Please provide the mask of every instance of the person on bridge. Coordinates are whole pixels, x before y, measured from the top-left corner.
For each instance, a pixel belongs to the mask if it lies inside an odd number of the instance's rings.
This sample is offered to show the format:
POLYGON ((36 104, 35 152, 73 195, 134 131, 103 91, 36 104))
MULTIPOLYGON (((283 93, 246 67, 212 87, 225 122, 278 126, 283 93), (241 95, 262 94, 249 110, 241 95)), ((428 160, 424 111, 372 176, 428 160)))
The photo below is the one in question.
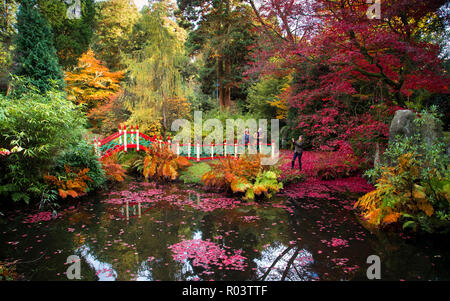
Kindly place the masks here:
POLYGON ((257 132, 254 134, 254 138, 256 142, 257 153, 258 152, 260 151, 259 148, 260 141, 264 139, 263 137, 263 133, 262 128, 259 128, 257 132))
POLYGON ((301 162, 303 151, 303 138, 301 134, 296 142, 293 138, 292 141, 294 145, 294 153, 292 161, 291 168, 294 169, 295 163, 296 158, 298 158, 299 164, 299 169, 301 172, 302 168, 302 162, 301 162))
POLYGON ((247 148, 249 143, 250 143, 250 132, 248 128, 246 128, 244 132, 243 141, 244 146, 245 144, 245 148, 247 148))

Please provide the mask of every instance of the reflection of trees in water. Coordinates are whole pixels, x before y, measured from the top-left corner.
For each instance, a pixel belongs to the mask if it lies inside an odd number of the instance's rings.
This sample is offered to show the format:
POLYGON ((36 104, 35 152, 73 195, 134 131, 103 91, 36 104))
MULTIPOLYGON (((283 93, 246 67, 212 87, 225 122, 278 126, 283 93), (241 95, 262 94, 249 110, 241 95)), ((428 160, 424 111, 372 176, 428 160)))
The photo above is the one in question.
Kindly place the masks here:
MULTIPOLYGON (((128 280, 136 277, 143 280, 169 280, 218 279, 255 279, 254 273, 251 268, 258 266, 251 259, 255 253, 255 249, 263 250, 263 245, 276 241, 286 245, 290 237, 287 223, 269 226, 272 222, 287 219, 285 210, 278 208, 265 208, 265 206, 243 206, 233 209, 218 209, 208 212, 187 206, 183 208, 172 204, 168 201, 144 203, 130 201, 121 205, 102 204, 96 211, 99 218, 99 224, 93 224, 89 232, 85 245, 89 247, 90 259, 95 258, 97 265, 101 268, 110 268, 114 271, 112 279, 121 280, 128 280), (191 261, 175 262, 172 258, 172 253, 168 246, 173 245, 183 239, 194 239, 198 233, 202 233, 200 238, 213 240, 220 245, 233 249, 242 249, 249 260, 249 267, 244 271, 238 271, 213 268, 214 274, 202 274, 204 269, 193 266, 191 261), (252 222, 245 222, 242 216, 257 215, 259 219, 252 222), (139 204, 142 208, 139 215, 139 204), (147 260, 150 256, 155 259, 147 260), (216 235, 222 238, 215 239, 216 235)), ((277 279, 296 280, 293 274, 296 268, 301 276, 296 259, 303 253, 295 248, 290 248, 274 265, 277 269, 282 261, 286 261, 287 271, 281 270, 277 279)), ((164 189, 164 194, 168 193, 172 197, 188 199, 190 204, 201 205, 204 197, 211 199, 215 194, 198 193, 191 190, 182 190, 178 188, 169 187, 164 189)), ((92 260, 89 265, 97 272, 96 265, 92 260)), ((274 278, 273 272, 265 276, 268 280, 274 278)), ((109 272, 109 271, 98 275, 104 279, 109 272)))
POLYGON ((84 245, 77 249, 75 253, 78 255, 80 255, 89 266, 89 267, 95 271, 95 275, 97 276, 99 280, 104 281, 109 281, 116 280, 117 276, 117 272, 113 268, 112 264, 100 261, 96 256, 95 253, 92 253, 89 247, 84 245))
POLYGON ((317 273, 324 280, 367 280, 365 270, 367 256, 374 254, 381 256, 383 280, 396 280, 400 277, 409 280, 449 280, 449 259, 444 256, 450 244, 446 241, 429 239, 402 240, 397 234, 385 234, 371 235, 354 221, 352 211, 332 206, 327 201, 313 200, 305 201, 305 204, 314 204, 319 208, 296 210, 290 215, 285 209, 273 206, 275 202, 253 205, 243 204, 233 209, 218 209, 206 212, 191 206, 171 205, 171 200, 183 199, 188 201, 179 204, 192 204, 200 208, 205 197, 210 200, 218 194, 197 193, 190 190, 173 187, 164 188, 164 194, 169 194, 167 199, 156 197, 154 202, 141 202, 141 213, 139 218, 139 204, 133 200, 129 202, 129 221, 126 217, 126 204, 114 204, 102 202, 85 202, 62 212, 62 220, 25 227, 29 238, 49 233, 42 243, 36 244, 33 239, 20 239, 19 231, 10 234, 1 240, 20 240, 21 245, 16 249, 0 247, 0 258, 21 258, 32 261, 23 265, 17 264, 18 271, 30 280, 65 280, 65 275, 56 276, 62 269, 60 263, 65 262, 68 255, 76 254, 82 258, 81 267, 83 280, 128 280, 137 278, 144 280, 259 280, 273 281, 290 280, 296 281, 317 279, 317 273), (214 274, 204 274, 205 268, 192 265, 192 260, 174 261, 172 252, 168 247, 183 240, 196 239, 209 240, 223 247, 242 251, 248 265, 245 271, 220 269, 216 265, 205 271, 214 274), (330 241, 334 236, 349 240, 350 247, 328 248, 322 241, 330 241), (250 222, 246 221, 245 216, 259 216, 250 222), (353 269, 356 263, 361 267, 357 270, 353 269), (69 226, 77 231, 68 231, 69 226), (40 252, 45 251, 45 258, 40 252))
MULTIPOLYGON (((118 275, 118 280, 129 280, 133 273, 138 279, 153 280, 171 280, 179 278, 179 264, 173 261, 171 252, 167 247, 177 242, 183 237, 192 237, 192 222, 198 222, 202 217, 202 212, 191 213, 170 205, 164 202, 147 203, 143 202, 128 202, 128 221, 127 217, 127 204, 125 203, 121 206, 112 206, 108 204, 101 223, 106 232, 100 231, 96 248, 99 258, 106 262, 112 262, 114 268, 118 275), (115 243, 106 250, 101 248, 111 239, 111 234, 115 239, 120 239, 120 243, 115 243), (132 249, 122 244, 134 245, 132 249), (139 215, 139 205, 142 209, 139 215), (148 257, 155 258, 149 261, 148 257), (118 217, 121 221, 115 221, 118 217), (113 262, 116 257, 118 261, 113 262)), ((166 192, 179 197, 188 197, 187 192, 181 193, 169 186, 166 192)))
POLYGON ((78 209, 69 210, 61 214, 63 214, 69 221, 71 225, 81 223, 88 225, 91 224, 94 217, 94 215, 92 212, 88 212, 85 208, 76 208, 78 209))
POLYGON ((306 250, 294 245, 290 246, 286 246, 278 242, 277 242, 262 251, 260 259, 253 259, 257 266, 257 274, 258 280, 267 281, 283 281, 288 280, 293 281, 310 280, 318 276, 307 268, 314 263, 314 260, 311 253, 306 250))

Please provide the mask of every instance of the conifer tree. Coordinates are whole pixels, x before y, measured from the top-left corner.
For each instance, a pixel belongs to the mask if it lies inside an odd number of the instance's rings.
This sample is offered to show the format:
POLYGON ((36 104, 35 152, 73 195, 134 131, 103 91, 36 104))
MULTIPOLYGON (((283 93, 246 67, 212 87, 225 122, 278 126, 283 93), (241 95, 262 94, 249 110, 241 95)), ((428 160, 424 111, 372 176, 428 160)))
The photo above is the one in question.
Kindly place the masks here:
POLYGON ((16 60, 16 69, 15 74, 26 78, 43 93, 51 89, 54 85, 59 89, 63 89, 65 85, 63 73, 59 65, 56 50, 53 44, 53 38, 51 29, 45 18, 41 15, 37 8, 34 0, 22 0, 17 16, 16 60))

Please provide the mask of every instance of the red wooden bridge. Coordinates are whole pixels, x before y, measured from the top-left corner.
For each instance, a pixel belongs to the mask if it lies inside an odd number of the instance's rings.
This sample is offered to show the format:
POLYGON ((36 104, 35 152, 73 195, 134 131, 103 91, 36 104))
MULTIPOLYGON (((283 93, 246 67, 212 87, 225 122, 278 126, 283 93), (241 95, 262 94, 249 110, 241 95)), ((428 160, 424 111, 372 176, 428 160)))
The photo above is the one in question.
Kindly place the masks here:
POLYGON ((228 144, 226 140, 223 144, 213 144, 205 145, 198 142, 194 144, 190 143, 186 144, 181 144, 177 141, 171 141, 170 135, 165 142, 160 135, 160 137, 155 136, 151 137, 140 132, 138 125, 129 129, 125 126, 119 126, 119 131, 108 137, 101 140, 94 138, 94 144, 97 154, 102 158, 110 156, 121 151, 126 152, 131 149, 138 151, 145 151, 154 145, 164 146, 168 146, 172 151, 178 155, 183 156, 190 160, 194 160, 198 161, 205 160, 210 160, 232 156, 236 157, 247 152, 252 153, 261 153, 274 156, 274 149, 271 144, 259 143, 240 144, 236 141, 228 144))

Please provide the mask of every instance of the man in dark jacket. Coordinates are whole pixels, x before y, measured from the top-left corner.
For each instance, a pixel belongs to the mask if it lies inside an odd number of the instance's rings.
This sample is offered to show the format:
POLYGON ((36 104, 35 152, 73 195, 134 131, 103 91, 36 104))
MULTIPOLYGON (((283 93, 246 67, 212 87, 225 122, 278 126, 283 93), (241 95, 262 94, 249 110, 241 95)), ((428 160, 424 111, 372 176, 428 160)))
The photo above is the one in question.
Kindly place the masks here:
POLYGON ((302 135, 300 135, 298 141, 295 141, 293 138, 292 140, 295 150, 294 149, 294 154, 292 162, 292 169, 294 169, 295 162, 296 158, 298 158, 299 164, 299 169, 302 170, 302 165, 301 160, 303 152, 303 139, 302 135))

